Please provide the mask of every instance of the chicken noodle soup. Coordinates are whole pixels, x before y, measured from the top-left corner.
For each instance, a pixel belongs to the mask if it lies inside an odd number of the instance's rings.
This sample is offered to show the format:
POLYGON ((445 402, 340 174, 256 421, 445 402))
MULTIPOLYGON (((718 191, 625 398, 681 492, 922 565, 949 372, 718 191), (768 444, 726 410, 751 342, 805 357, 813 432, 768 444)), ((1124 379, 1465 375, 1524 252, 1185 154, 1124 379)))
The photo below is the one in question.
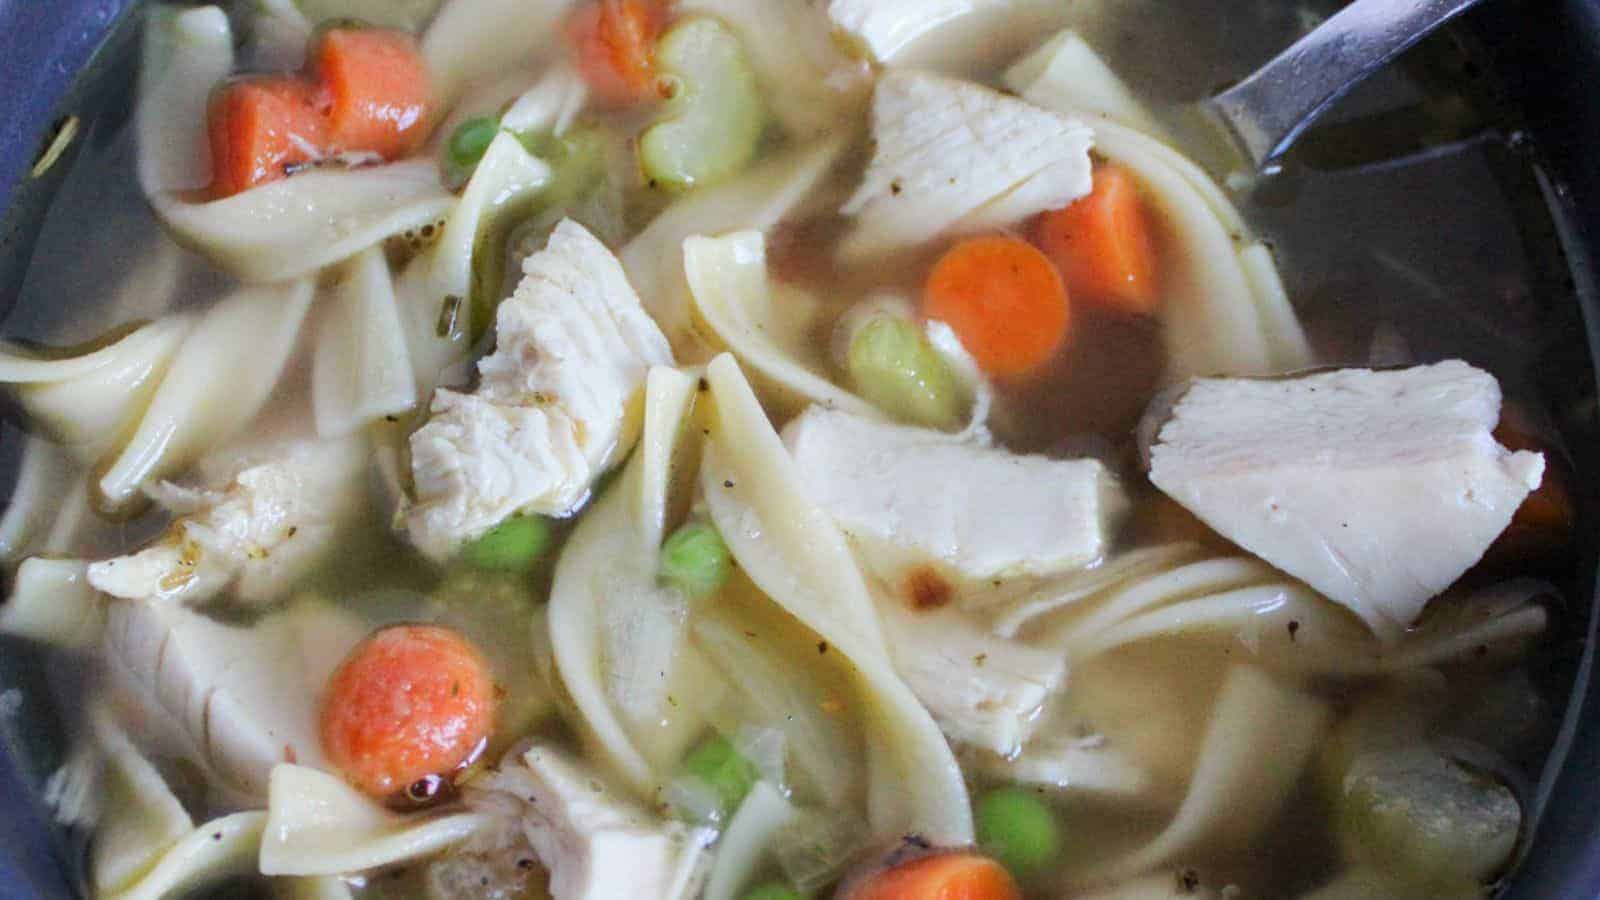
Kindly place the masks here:
POLYGON ((1136 4, 946 3, 927 0, 258 0, 145 8, 135 132, 139 199, 160 226, 87 326, 58 323, 46 344, 8 343, 0 367, 30 430, 0 543, 14 578, 0 628, 91 671, 72 752, 44 790, 58 820, 89 835, 84 881, 93 897, 232 896, 249 886, 275 895, 606 900, 1483 896, 1510 868, 1528 820, 1525 767, 1549 717, 1522 664, 1549 625, 1543 564, 1564 552, 1573 512, 1560 461, 1468 351, 1375 364, 1315 350, 1274 259, 1218 180, 1237 164, 1186 158, 1183 125, 1119 63, 1114 27, 1136 4))

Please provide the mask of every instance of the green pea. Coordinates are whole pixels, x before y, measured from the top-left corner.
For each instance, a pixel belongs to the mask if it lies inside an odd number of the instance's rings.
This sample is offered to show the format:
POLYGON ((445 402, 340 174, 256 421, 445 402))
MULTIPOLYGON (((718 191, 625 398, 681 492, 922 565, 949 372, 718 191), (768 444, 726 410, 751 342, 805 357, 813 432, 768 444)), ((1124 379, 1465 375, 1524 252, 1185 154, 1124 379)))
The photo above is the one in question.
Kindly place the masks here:
POLYGON ((1018 787, 1004 787, 989 791, 978 799, 974 812, 978 844, 1015 874, 1024 875, 1037 870, 1055 859, 1060 852, 1062 839, 1059 825, 1053 811, 1036 791, 1018 787))
POLYGON ((470 170, 477 165, 500 130, 498 121, 495 117, 482 116, 466 120, 457 127, 449 139, 447 149, 450 165, 463 172, 470 170))
POLYGON ((895 418, 913 424, 948 430, 959 426, 966 403, 965 393, 947 362, 937 352, 915 322, 892 315, 883 315, 868 320, 857 329, 851 339, 846 360, 848 374, 857 391, 870 402, 895 418))
POLYGON ((463 547, 462 556, 472 566, 482 569, 506 572, 526 572, 534 569, 549 548, 552 536, 549 522, 540 516, 518 516, 509 518, 479 538, 463 547))
POLYGON ((720 811, 724 817, 735 811, 760 777, 760 771, 724 737, 719 735, 708 739, 692 750, 684 760, 683 767, 686 773, 698 779, 714 792, 720 802, 720 811))
POLYGON ((804 900, 804 895, 787 884, 782 882, 767 882, 753 888, 743 894, 741 900, 804 900))
POLYGON ((659 576, 663 583, 677 588, 690 598, 702 598, 716 593, 726 582, 731 572, 732 562, 728 549, 716 529, 707 522, 696 520, 683 525, 665 541, 661 549, 659 576))

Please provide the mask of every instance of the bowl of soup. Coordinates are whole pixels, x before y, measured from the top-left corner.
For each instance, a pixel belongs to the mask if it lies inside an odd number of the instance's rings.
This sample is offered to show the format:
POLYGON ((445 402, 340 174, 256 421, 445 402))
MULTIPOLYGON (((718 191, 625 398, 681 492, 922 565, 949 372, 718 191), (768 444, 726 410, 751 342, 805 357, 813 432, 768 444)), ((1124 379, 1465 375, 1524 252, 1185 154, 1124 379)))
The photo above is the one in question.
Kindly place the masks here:
POLYGON ((1340 4, 865 0, 243 0, 239 2, 86 4, 49 13, 0 5, 16 53, 56 56, 58 69, 7 75, 15 121, 4 255, 3 456, 11 484, 0 532, 9 595, 0 609, 7 868, 22 895, 782 900, 786 898, 1435 898, 1580 896, 1596 890, 1590 728, 1582 717, 1592 641, 1589 447, 1596 428, 1581 160, 1586 95, 1559 74, 1588 47, 1581 4, 1553 19, 1492 6, 1433 38, 1342 103, 1270 174, 1256 173, 1192 105, 1323 21, 1340 4))

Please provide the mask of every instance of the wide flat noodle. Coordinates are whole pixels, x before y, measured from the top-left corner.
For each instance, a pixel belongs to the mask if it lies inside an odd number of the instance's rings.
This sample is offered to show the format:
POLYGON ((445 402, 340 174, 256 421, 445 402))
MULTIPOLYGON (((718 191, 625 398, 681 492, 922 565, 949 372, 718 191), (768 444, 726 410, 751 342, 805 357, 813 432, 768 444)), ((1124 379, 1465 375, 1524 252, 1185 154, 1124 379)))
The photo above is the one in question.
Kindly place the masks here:
POLYGON ((312 367, 312 402, 317 434, 323 438, 346 437, 384 416, 403 414, 416 404, 418 395, 405 332, 387 262, 381 249, 373 248, 356 255, 345 267, 323 304, 312 367))
POLYGON ((972 840, 971 813, 962 774, 938 727, 893 669, 870 596, 843 537, 828 516, 806 499, 797 471, 732 356, 722 355, 710 364, 707 374, 715 412, 702 466, 701 482, 713 519, 741 568, 776 603, 815 632, 855 668, 865 700, 873 707, 864 717, 870 724, 868 747, 873 766, 873 825, 880 837, 911 830, 937 843, 962 845, 972 840))
POLYGON ((435 162, 417 158, 368 168, 319 168, 255 187, 227 198, 191 204, 170 193, 152 195, 151 202, 176 239, 198 251, 243 280, 266 282, 299 278, 395 235, 443 220, 454 206, 454 199, 442 186, 435 162))
POLYGON ((549 49, 560 36, 560 20, 573 4, 572 0, 449 0, 439 11, 422 39, 421 48, 433 81, 434 95, 439 109, 448 109, 470 83, 529 63, 549 49))
POLYGON ((130 440, 98 481, 99 492, 113 507, 128 504, 143 485, 183 468, 201 454, 238 434, 257 414, 269 398, 294 347, 314 291, 308 281, 290 284, 243 288, 214 305, 186 337, 130 440))
POLYGON ((103 706, 91 710, 90 723, 94 746, 104 766, 96 779, 95 801, 98 808, 88 874, 96 896, 118 900, 150 900, 183 895, 226 878, 253 872, 266 815, 257 811, 226 815, 197 827, 157 771, 124 734, 103 706))
POLYGON ((23 450, 21 464, 3 515, 0 519, 0 560, 13 563, 34 551, 59 513, 61 498, 81 476, 78 467, 61 446, 36 435, 28 435, 23 450))
POLYGON ((813 403, 871 418, 881 417, 874 406, 833 384, 813 365, 807 365, 802 352, 807 337, 783 326, 786 310, 780 310, 768 279, 764 237, 760 231, 742 231, 718 238, 692 236, 683 243, 683 264, 696 310, 718 340, 771 389, 763 392, 791 414, 813 403))
POLYGON ((199 893, 203 888, 233 877, 255 873, 258 850, 267 821, 267 814, 259 811, 247 811, 224 816, 197 826, 158 857, 152 868, 125 889, 99 894, 106 900, 162 900, 199 893))
POLYGON ((1276 374, 1313 365, 1314 358, 1278 278, 1268 249, 1250 236, 1236 210, 1206 174, 1156 137, 1118 122, 1148 121, 1150 116, 1105 85, 1111 70, 1076 36, 1067 31, 1007 72, 1005 83, 1028 101, 1070 115, 1085 115, 1093 124, 1097 153, 1134 173, 1180 245, 1165 284, 1164 330, 1173 377, 1220 374, 1276 374))
MULTIPOLYGON (((439 237, 425 254, 412 261, 400 278, 396 290, 409 341, 409 350, 419 396, 428 396, 440 380, 443 369, 467 354, 473 335, 491 324, 476 318, 486 314, 492 319, 493 303, 500 300, 499 285, 476 285, 473 259, 487 233, 493 231, 501 217, 522 208, 548 183, 552 172, 545 163, 529 154, 515 136, 502 131, 491 142, 439 237)), ((494 247, 482 247, 484 253, 502 252, 494 247)))
POLYGON ((1023 634, 1044 645, 1059 648, 1079 665, 1129 646, 1174 638, 1240 646, 1255 663, 1277 672, 1337 678, 1363 678, 1452 662, 1465 662, 1491 651, 1508 656, 1546 627, 1548 615, 1537 599, 1558 594, 1550 584, 1531 579, 1512 580, 1437 604, 1418 626, 1394 644, 1377 640, 1359 619, 1307 586, 1249 557, 1203 557, 1197 544, 1174 544, 1132 551, 1109 560, 1099 568, 1061 578, 998 588, 961 598, 965 606, 989 617, 997 634, 1007 637, 1023 634))
POLYGON ((64 648, 82 648, 92 645, 97 639, 105 616, 100 596, 87 582, 87 563, 82 560, 35 557, 24 560, 15 572, 10 596, 0 608, 0 634, 10 634, 64 648))
POLYGON ((271 770, 266 829, 260 850, 259 867, 262 874, 310 876, 352 873, 432 855, 469 837, 491 823, 485 813, 452 811, 410 816, 393 813, 356 791, 336 776, 318 770, 285 763, 271 770))
POLYGON ((521 134, 548 133, 558 137, 566 133, 588 102, 589 94, 587 84, 573 65, 564 60, 551 66, 532 86, 515 98, 500 117, 500 128, 521 134))
POLYGON ((1197 596, 1203 596, 1274 580, 1277 573, 1269 567, 1252 558, 1240 557, 1207 558, 1172 568, 1157 569, 1153 574, 1133 578, 1110 593, 1082 618, 1066 624, 1059 633, 1058 643, 1075 655, 1089 647, 1100 633, 1114 625, 1143 611, 1197 596))
POLYGON ((1201 852, 1223 853, 1247 851, 1284 805, 1332 719, 1329 710, 1316 698, 1282 686, 1253 666, 1235 666, 1229 673, 1213 711, 1187 795, 1174 818, 1154 840, 1128 855, 1112 861, 1092 874, 1087 881, 1102 883, 1146 872, 1172 861, 1201 852))
POLYGON ((206 131, 207 108, 212 89, 234 70, 233 36, 227 15, 219 6, 183 8, 158 4, 146 12, 136 125, 139 143, 138 167, 140 184, 147 196, 206 188, 212 180, 212 168, 206 131))
POLYGON ((812 192, 832 168, 846 144, 840 136, 821 139, 768 160, 723 183, 693 192, 665 210, 623 248, 618 256, 646 308, 672 343, 675 358, 686 363, 706 358, 706 354, 689 340, 691 296, 683 266, 683 244, 690 236, 752 229, 766 231, 790 215, 812 192))
POLYGON ((195 325, 193 316, 169 316, 137 329, 108 346, 82 356, 55 361, 28 360, 9 354, 0 357, 0 381, 7 380, 2 372, 9 367, 11 374, 36 376, 18 379, 17 395, 29 415, 86 463, 94 460, 113 440, 124 434, 147 405, 179 346, 195 325))
POLYGON ((797 818, 798 812, 775 786, 764 780, 754 785, 727 826, 720 841, 701 900, 735 900, 758 872, 774 839, 797 818))
POLYGON ((315 169, 214 201, 190 202, 189 195, 211 183, 211 166, 205 130, 207 102, 214 87, 234 70, 233 39, 224 13, 214 6, 181 11, 158 7, 148 21, 138 116, 141 185, 157 214, 178 239, 246 281, 277 281, 297 278, 345 258, 388 237, 441 219, 454 203, 431 160, 412 160, 363 169, 315 169))
POLYGON ((1195 544, 1179 542, 1142 548, 1113 556, 1096 566, 1056 577, 1001 585, 992 589, 968 592, 959 597, 962 606, 990 617, 993 630, 1002 637, 1014 637, 1037 620, 1061 611, 1086 611, 1090 601, 1103 596, 1110 590, 1143 577, 1172 569, 1201 555, 1201 548, 1195 544))
MULTIPOLYGON (((657 560, 666 522, 673 455, 695 393, 695 380, 676 370, 655 367, 646 378, 644 427, 639 446, 618 483, 586 514, 568 542, 556 568, 549 606, 549 631, 557 668, 594 748, 639 796, 651 799, 664 782, 662 745, 647 745, 632 734, 613 687, 621 664, 632 668, 631 660, 618 660, 621 648, 607 645, 608 628, 615 630, 616 617, 641 614, 666 601, 656 582, 657 560)), ((697 682, 674 692, 679 705, 663 704, 657 709, 658 722, 670 723, 656 729, 673 759, 704 721, 702 702, 715 685, 705 683, 704 669, 690 661, 679 618, 664 653, 673 665, 659 685, 663 692, 685 677, 697 682)), ((632 639, 642 644, 652 636, 636 633, 632 639)))

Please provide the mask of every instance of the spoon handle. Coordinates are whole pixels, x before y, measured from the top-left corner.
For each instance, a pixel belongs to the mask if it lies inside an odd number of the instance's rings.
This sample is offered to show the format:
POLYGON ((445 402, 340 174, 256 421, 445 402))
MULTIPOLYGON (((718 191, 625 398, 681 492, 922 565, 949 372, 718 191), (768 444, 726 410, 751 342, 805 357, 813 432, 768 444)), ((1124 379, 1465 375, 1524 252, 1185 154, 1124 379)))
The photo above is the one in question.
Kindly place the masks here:
POLYGON ((1483 0, 1356 0, 1236 85, 1207 101, 1259 169, 1283 152, 1330 105, 1377 69, 1458 15, 1477 5, 1483 0))

